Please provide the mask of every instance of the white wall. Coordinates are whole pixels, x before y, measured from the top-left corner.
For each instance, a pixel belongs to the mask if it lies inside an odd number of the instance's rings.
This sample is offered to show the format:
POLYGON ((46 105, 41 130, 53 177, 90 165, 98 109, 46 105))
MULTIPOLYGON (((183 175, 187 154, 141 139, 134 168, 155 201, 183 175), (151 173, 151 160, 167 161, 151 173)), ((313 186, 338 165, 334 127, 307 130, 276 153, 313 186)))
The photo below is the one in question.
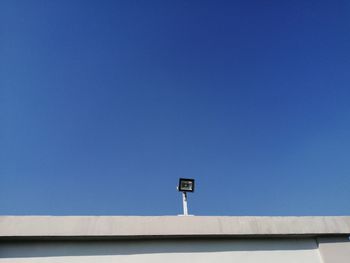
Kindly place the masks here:
POLYGON ((349 263, 350 261, 350 242, 348 237, 340 237, 338 238, 319 238, 317 239, 319 246, 319 250, 322 257, 324 263, 349 263))
POLYGON ((159 263, 179 263, 194 262, 207 263, 211 262, 220 263, 232 262, 247 263, 259 263, 263 262, 270 263, 322 263, 316 241, 313 239, 266 239, 256 240, 252 239, 240 240, 211 240, 188 240, 128 241, 114 241, 56 242, 12 242, 0 243, 0 263, 27 263, 31 262, 42 263, 54 262, 59 263, 96 262, 103 263, 118 262, 123 263, 146 262, 159 263))

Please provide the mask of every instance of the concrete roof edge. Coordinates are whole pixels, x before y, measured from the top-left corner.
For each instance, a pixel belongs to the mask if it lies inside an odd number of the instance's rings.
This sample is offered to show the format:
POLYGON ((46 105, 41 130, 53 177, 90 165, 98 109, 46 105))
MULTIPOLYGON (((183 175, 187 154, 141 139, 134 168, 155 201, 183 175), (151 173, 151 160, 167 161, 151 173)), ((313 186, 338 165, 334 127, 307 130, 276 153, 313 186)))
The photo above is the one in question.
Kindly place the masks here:
POLYGON ((350 216, 310 216, 292 217, 246 216, 0 216, 0 239, 69 239, 73 238, 90 239, 144 239, 167 238, 187 238, 206 237, 210 238, 239 237, 279 237, 308 236, 323 236, 350 235, 350 216))

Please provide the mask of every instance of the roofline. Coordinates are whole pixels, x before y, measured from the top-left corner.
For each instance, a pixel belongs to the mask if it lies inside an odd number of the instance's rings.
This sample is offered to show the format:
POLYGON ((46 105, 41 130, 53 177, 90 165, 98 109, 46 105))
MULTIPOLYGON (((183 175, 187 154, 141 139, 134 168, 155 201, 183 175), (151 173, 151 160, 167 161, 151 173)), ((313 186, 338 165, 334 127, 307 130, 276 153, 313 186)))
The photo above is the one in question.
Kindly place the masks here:
POLYGON ((279 238, 302 237, 339 236, 350 236, 350 216, 331 216, 275 217, 261 216, 257 217, 247 216, 239 217, 219 216, 0 216, 0 240, 84 240, 139 239, 198 238, 279 238))

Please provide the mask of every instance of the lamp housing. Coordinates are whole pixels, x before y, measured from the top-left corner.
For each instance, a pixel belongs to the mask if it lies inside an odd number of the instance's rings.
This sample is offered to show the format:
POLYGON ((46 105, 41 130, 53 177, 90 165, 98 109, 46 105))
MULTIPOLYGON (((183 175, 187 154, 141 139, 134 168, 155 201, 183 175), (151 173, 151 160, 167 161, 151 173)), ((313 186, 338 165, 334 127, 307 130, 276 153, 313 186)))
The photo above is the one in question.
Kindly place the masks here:
POLYGON ((184 178, 180 178, 179 180, 178 191, 183 192, 194 192, 195 184, 195 180, 193 179, 184 178))

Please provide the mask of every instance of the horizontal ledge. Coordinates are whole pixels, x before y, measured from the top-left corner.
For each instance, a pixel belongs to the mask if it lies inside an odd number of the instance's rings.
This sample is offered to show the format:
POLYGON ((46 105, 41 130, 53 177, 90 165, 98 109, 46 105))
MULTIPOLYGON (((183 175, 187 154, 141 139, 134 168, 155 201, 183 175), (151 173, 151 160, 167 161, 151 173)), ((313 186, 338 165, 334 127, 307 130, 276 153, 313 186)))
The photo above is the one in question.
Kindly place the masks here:
POLYGON ((0 242, 5 241, 5 242, 18 241, 43 241, 47 242, 56 241, 111 241, 125 241, 140 240, 144 241, 149 240, 212 240, 223 240, 227 239, 231 240, 236 239, 242 240, 249 239, 261 240, 268 239, 279 239, 312 238, 348 238, 350 234, 277 234, 275 235, 186 235, 165 235, 150 236, 152 235, 144 236, 103 236, 99 235, 95 236, 0 236, 0 242))
POLYGON ((140 239, 189 238, 205 238, 260 237, 331 236, 350 235, 350 216, 322 217, 253 217, 182 216, 0 216, 0 240, 19 239, 140 239))

